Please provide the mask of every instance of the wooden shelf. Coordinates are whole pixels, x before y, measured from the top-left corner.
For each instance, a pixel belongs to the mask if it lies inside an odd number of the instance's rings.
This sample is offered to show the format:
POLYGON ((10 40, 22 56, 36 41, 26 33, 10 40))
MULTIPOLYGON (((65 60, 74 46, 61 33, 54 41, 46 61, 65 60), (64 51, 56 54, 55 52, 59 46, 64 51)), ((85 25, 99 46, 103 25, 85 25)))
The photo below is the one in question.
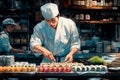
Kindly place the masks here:
POLYGON ((83 21, 77 20, 76 22, 84 23, 97 24, 120 24, 120 21, 104 21, 102 20, 98 21, 94 20, 88 21, 83 21))
POLYGON ((116 10, 120 9, 120 7, 116 6, 84 6, 74 5, 70 5, 69 9, 70 8, 75 9, 89 9, 102 10, 116 10))

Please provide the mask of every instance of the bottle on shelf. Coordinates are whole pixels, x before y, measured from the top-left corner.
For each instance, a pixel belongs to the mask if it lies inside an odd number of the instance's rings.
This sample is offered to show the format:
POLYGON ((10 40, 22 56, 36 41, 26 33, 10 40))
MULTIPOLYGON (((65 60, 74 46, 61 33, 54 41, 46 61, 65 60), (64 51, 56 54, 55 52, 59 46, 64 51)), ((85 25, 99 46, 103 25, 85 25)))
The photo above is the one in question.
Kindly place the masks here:
POLYGON ((97 6, 101 6, 101 0, 97 0, 97 6))
POLYGON ((105 0, 101 0, 101 6, 105 6, 105 0))
POLYGON ((92 6, 97 6, 97 0, 92 0, 92 6))
POLYGON ((90 0, 86 0, 85 2, 85 6, 90 6, 90 0))
POLYGON ((81 12, 79 16, 80 21, 81 20, 84 20, 84 13, 81 12))
POLYGON ((85 14, 85 20, 90 20, 90 14, 86 13, 88 14, 85 14))
POLYGON ((118 0, 114 0, 113 3, 114 6, 118 6, 118 0))

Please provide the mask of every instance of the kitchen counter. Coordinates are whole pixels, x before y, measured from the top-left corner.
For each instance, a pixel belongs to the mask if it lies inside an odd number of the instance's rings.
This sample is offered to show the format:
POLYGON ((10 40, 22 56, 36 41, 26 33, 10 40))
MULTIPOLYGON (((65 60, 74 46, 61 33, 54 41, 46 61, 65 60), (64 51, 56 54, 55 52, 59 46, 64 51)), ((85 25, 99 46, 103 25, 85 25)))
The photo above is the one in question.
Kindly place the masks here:
POLYGON ((65 78, 66 78, 70 80, 75 80, 82 79, 83 80, 84 79, 96 77, 97 78, 102 78, 113 79, 114 77, 114 80, 120 80, 120 75, 119 77, 120 73, 120 72, 112 72, 100 73, 96 72, 90 73, 83 73, 85 72, 76 73, 72 72, 68 73, 62 73, 58 72, 52 73, 41 72, 39 73, 30 72, 26 73, 0 73, 0 78, 24 78, 22 79, 28 78, 32 78, 33 79, 34 77, 34 80, 39 80, 41 78, 62 78, 60 79, 65 78))
MULTIPOLYGON (((43 56, 41 54, 37 53, 26 53, 22 54, 14 54, 16 62, 17 61, 27 61, 31 63, 35 63, 39 65, 42 60, 43 56)), ((76 53, 74 56, 74 61, 79 61, 79 59, 87 59, 93 56, 100 56, 100 57, 104 56, 113 55, 113 54, 119 56, 120 58, 120 54, 118 53, 76 53)))

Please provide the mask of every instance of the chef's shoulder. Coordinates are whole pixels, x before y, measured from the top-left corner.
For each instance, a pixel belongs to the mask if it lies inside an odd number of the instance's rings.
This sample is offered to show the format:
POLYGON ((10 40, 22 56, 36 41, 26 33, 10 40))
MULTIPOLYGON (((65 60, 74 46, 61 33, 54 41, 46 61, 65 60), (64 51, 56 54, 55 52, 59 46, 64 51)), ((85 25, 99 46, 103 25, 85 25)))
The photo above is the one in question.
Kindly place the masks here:
POLYGON ((44 20, 42 21, 41 22, 36 24, 34 28, 35 29, 43 29, 46 24, 46 22, 44 20))
POLYGON ((66 23, 71 24, 75 24, 75 23, 72 19, 64 17, 60 17, 62 22, 63 23, 68 24, 66 23))
POLYGON ((3 31, 1 32, 0 33, 0 38, 9 38, 7 34, 3 31))

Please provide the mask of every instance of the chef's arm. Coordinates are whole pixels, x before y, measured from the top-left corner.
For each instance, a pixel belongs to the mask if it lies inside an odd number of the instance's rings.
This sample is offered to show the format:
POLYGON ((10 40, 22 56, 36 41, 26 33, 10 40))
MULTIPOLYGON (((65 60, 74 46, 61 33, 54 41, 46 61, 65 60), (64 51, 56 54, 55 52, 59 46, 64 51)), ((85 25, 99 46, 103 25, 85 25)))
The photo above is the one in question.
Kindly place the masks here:
POLYGON ((54 57, 52 52, 51 52, 45 48, 39 45, 35 45, 33 49, 33 51, 40 53, 42 53, 44 56, 45 57, 49 60, 56 61, 54 57))
POLYGON ((70 52, 69 53, 69 54, 74 55, 78 50, 78 48, 72 48, 70 52))
POLYGON ((73 60, 73 56, 78 50, 78 48, 74 48, 76 47, 72 48, 71 49, 69 53, 68 53, 64 61, 67 62, 72 62, 73 60))
POLYGON ((11 53, 24 53, 25 51, 24 50, 12 48, 11 51, 11 53))
POLYGON ((37 46, 34 46, 33 51, 35 52, 42 53, 43 54, 45 50, 48 50, 43 47, 39 45, 35 45, 37 46))

